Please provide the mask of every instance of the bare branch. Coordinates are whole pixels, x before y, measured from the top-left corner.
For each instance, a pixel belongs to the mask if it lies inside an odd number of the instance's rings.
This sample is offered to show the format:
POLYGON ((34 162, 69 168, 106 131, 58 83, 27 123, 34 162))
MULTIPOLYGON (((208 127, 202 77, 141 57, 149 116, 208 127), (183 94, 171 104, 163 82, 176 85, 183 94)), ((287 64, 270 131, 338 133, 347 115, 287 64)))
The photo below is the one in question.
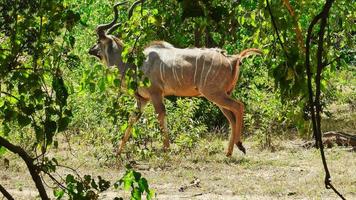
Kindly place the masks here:
POLYGON ((9 93, 4 91, 0 91, 0 94, 4 94, 17 100, 18 101, 20 101, 20 99, 13 95, 9 93))
POLYGON ((272 24, 274 28, 279 42, 285 55, 288 61, 289 57, 287 51, 280 37, 280 35, 278 30, 277 25, 274 18, 272 11, 270 7, 269 1, 267 0, 266 0, 267 4, 267 8, 271 17, 272 24))
POLYGON ((25 162, 33 180, 39 193, 42 200, 49 200, 48 196, 45 189, 40 176, 39 175, 40 170, 37 166, 33 164, 33 160, 25 151, 25 150, 18 146, 14 145, 4 138, 0 136, 0 146, 2 146, 14 153, 19 155, 24 161, 25 162))
POLYGON ((138 0, 134 2, 129 9, 128 14, 128 19, 130 19, 132 17, 134 8, 140 3, 142 4, 146 1, 144 0, 138 0))
POLYGON ((313 19, 308 29, 306 41, 306 58, 305 63, 308 79, 308 84, 309 100, 312 118, 313 129, 314 137, 316 141, 316 148, 320 147, 320 152, 325 173, 325 178, 324 182, 327 189, 332 189, 341 199, 345 199, 336 189, 331 183, 331 177, 328 168, 324 152, 320 127, 321 120, 320 115, 321 108, 320 101, 320 85, 321 73, 324 66, 322 59, 323 48, 325 28, 326 27, 328 15, 331 7, 334 0, 326 0, 325 4, 322 11, 316 16, 313 19), (310 47, 311 35, 314 27, 321 19, 320 26, 318 37, 319 37, 318 43, 317 60, 317 71, 315 79, 316 91, 314 101, 314 95, 312 87, 312 75, 310 67, 310 47))
POLYGON ((14 200, 14 199, 10 193, 8 193, 8 192, 0 183, 0 191, 4 196, 6 198, 9 200, 14 200))

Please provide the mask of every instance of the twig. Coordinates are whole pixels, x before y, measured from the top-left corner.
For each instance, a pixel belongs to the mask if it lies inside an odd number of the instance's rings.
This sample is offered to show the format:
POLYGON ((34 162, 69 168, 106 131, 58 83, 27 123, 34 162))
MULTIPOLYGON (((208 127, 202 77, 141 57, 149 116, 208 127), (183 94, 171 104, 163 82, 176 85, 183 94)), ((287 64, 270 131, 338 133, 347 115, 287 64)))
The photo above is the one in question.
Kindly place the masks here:
POLYGON ((286 57, 288 61, 289 59, 289 57, 285 47, 280 37, 276 22, 275 21, 274 17, 272 13, 272 11, 270 7, 269 1, 267 0, 266 0, 267 6, 268 11, 271 17, 272 24, 274 28, 279 42, 286 57))
POLYGON ((9 93, 4 91, 0 91, 1 94, 4 94, 17 100, 18 101, 20 101, 20 99, 13 95, 9 93))

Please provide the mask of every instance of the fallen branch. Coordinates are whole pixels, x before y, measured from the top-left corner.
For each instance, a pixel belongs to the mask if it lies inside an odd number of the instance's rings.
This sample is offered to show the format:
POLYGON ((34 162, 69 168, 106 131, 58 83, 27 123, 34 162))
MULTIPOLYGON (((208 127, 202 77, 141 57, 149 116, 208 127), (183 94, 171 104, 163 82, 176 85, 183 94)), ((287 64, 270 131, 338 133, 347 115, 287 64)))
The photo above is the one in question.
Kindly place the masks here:
POLYGON ((193 181, 190 182, 190 184, 181 186, 179 189, 179 192, 183 192, 189 188, 196 187, 200 187, 200 179, 199 179, 195 177, 193 181))
MULTIPOLYGON (((323 135, 322 142, 323 140, 323 145, 328 148, 331 148, 336 145, 346 147, 352 147, 352 150, 356 150, 356 135, 353 135, 342 132, 334 131, 328 131, 330 132, 325 132, 323 135)), ((301 145, 303 148, 307 148, 316 147, 315 142, 311 141, 308 141, 301 145)))

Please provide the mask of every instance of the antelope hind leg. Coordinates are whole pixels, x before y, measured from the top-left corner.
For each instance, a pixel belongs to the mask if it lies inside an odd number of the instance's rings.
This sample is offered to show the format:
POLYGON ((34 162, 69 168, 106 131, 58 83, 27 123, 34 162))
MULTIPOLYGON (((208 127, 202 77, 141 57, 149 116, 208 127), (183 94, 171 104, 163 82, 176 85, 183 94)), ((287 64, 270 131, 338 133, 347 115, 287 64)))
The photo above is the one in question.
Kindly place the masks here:
POLYGON ((243 128, 243 122, 244 106, 242 102, 238 101, 235 101, 240 105, 239 107, 239 111, 237 113, 237 119, 236 123, 237 129, 237 133, 233 136, 235 136, 234 140, 236 145, 240 151, 241 151, 245 154, 246 154, 246 150, 244 146, 242 144, 241 140, 241 136, 243 128))
MULTIPOLYGON (((231 136, 232 138, 235 134, 236 130, 236 122, 234 114, 231 111, 220 106, 218 106, 224 115, 228 120, 231 128, 231 136)), ((229 144, 229 148, 227 149, 226 156, 229 157, 232 155, 232 149, 230 149, 234 146, 230 144, 229 144)), ((230 140, 231 143, 234 140, 230 140)))
POLYGON ((243 147, 241 142, 240 139, 242 127, 242 121, 237 121, 242 118, 243 110, 243 104, 233 99, 225 93, 218 92, 216 93, 210 93, 204 94, 205 97, 219 106, 231 112, 230 113, 229 115, 233 115, 236 123, 235 124, 236 131, 231 134, 227 151, 226 156, 231 156, 233 151, 234 145, 235 144, 237 144, 238 148, 243 152, 245 152, 245 148, 243 147))
POLYGON ((152 95, 151 93, 151 97, 152 103, 155 109, 156 114, 158 115, 158 119, 160 126, 161 132, 163 136, 163 146, 164 150, 168 150, 170 145, 168 130, 167 126, 166 117, 165 106, 164 106, 162 94, 158 94, 152 95))

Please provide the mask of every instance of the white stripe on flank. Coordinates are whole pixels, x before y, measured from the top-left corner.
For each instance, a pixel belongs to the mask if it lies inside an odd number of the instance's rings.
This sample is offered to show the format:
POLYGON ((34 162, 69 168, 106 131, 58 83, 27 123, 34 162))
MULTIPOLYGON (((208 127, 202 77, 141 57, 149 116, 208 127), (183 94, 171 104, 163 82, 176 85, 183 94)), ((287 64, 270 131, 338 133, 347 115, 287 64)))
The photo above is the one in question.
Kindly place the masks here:
POLYGON ((166 65, 163 63, 162 69, 163 73, 163 78, 166 78, 166 72, 165 71, 166 65))
POLYGON ((181 80, 185 81, 184 80, 184 77, 183 74, 184 76, 183 72, 183 68, 184 70, 183 65, 180 66, 181 70, 181 80))
POLYGON ((220 70, 221 72, 222 62, 222 57, 220 54, 219 59, 220 63, 221 64, 217 65, 215 72, 215 73, 214 77, 210 80, 215 80, 219 74, 220 70))
POLYGON ((181 84, 181 83, 177 74, 176 70, 177 66, 172 66, 174 77, 178 82, 180 86, 181 84))
POLYGON ((206 57, 204 56, 203 66, 201 71, 200 74, 201 72, 199 83, 200 81, 200 85, 202 82, 202 78, 205 66, 205 63, 206 57))
POLYGON ((205 87, 207 79, 213 65, 215 57, 216 54, 214 54, 213 58, 212 58, 210 67, 208 71, 205 76, 204 85, 205 87))
POLYGON ((194 76, 194 83, 196 86, 196 78, 197 68, 198 60, 200 55, 196 57, 195 69, 194 76))
POLYGON ((177 67, 175 61, 176 63, 176 54, 178 53, 175 52, 173 61, 172 70, 174 79, 176 79, 176 80, 179 84, 180 86, 181 84, 181 83, 178 77, 176 70, 177 67))
POLYGON ((161 60, 160 65, 160 76, 163 83, 163 76, 162 69, 163 71, 162 66, 163 62, 161 60))

